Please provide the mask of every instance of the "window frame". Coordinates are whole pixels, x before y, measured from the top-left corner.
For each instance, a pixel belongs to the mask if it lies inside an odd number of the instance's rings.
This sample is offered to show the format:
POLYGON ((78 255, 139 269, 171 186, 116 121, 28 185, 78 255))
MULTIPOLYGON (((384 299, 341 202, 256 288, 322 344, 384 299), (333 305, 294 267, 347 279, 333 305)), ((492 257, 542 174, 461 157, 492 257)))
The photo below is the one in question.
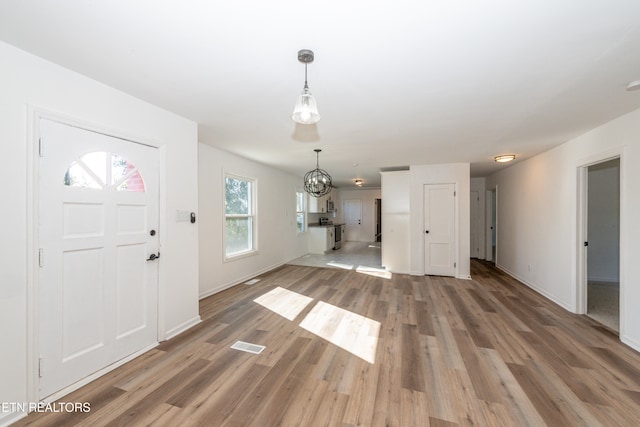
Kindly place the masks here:
POLYGON ((296 230, 297 234, 301 234, 306 233, 308 228, 307 219, 307 206, 308 204, 307 199, 307 195, 305 191, 301 189, 296 189, 295 194, 295 204, 296 226, 296 230), (299 230, 297 224, 298 214, 302 214, 303 221, 302 230, 299 230), (302 210, 298 210, 298 200, 301 194, 302 198, 301 199, 302 201, 302 210))
POLYGON ((257 179, 239 174, 224 171, 222 179, 222 212, 223 216, 222 227, 222 244, 223 262, 231 261, 255 255, 258 253, 258 234, 257 230, 258 226, 257 205, 257 190, 258 186, 257 179), (251 239, 251 246, 249 249, 231 254, 227 253, 227 218, 249 218, 250 227, 249 231, 251 239), (226 178, 245 181, 250 184, 249 191, 249 199, 248 203, 249 213, 245 214, 227 214, 226 209, 226 202, 227 198, 226 187, 226 178))

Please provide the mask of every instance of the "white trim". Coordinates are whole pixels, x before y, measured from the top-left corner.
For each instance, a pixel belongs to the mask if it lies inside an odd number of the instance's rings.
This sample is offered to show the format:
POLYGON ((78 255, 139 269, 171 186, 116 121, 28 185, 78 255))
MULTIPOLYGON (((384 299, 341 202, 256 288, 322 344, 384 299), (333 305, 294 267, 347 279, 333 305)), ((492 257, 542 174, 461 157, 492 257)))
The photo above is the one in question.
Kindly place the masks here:
MULTIPOLYGON (((40 121, 44 119, 53 121, 70 126, 114 137, 135 143, 159 149, 161 161, 159 176, 160 196, 158 208, 159 212, 160 230, 166 229, 166 218, 163 207, 166 201, 162 195, 166 187, 165 177, 163 173, 164 161, 166 157, 164 148, 157 140, 135 136, 119 130, 107 128, 98 124, 36 106, 26 105, 27 121, 27 172, 26 182, 27 200, 27 228, 26 232, 27 244, 27 397, 31 402, 39 401, 39 384, 38 367, 40 350, 39 345, 39 300, 38 265, 35 261, 36 253, 39 246, 38 216, 39 208, 39 155, 40 121)), ((158 273, 158 342, 164 334, 165 323, 164 312, 164 292, 165 288, 161 266, 158 273)), ((119 365, 119 361, 52 395, 56 396, 64 391, 71 392, 71 388, 81 383, 77 388, 89 382, 82 382, 89 378, 94 379, 119 365)), ((128 361, 156 346, 157 342, 152 346, 128 356, 124 360, 128 361)), ((160 245, 164 240, 162 232, 160 245)))
POLYGON ((637 340, 626 335, 621 334, 620 337, 621 342, 627 345, 633 349, 637 351, 640 351, 640 341, 637 340))
MULTIPOLYGON (((96 372, 78 381, 59 391, 40 400, 42 402, 46 404, 56 401, 62 397, 71 393, 93 381, 149 351, 156 347, 159 344, 156 342, 96 372)), ((27 413, 18 412, 14 412, 17 416, 8 418, 0 421, 2 427, 11 425, 13 423, 27 416, 27 413)), ((30 397, 28 402, 38 402, 37 396, 35 399, 30 397)))
POLYGON ((232 287, 242 283, 250 279, 265 273, 288 263, 298 257, 296 257, 282 263, 277 263, 267 267, 263 268, 252 273, 247 274, 238 279, 235 279, 219 286, 214 289, 204 292, 199 295, 199 300, 201 300, 224 290, 232 287))
POLYGON ((0 413, 0 427, 7 427, 13 424, 26 417, 28 413, 20 411, 12 411, 14 412, 0 413))
POLYGON ((222 216, 223 220, 222 225, 222 262, 225 263, 252 256, 257 255, 259 251, 258 240, 258 179, 241 175, 237 173, 229 172, 223 169, 222 174, 222 216), (238 180, 246 181, 251 183, 250 193, 251 213, 246 215, 242 214, 236 216, 251 218, 251 242, 252 246, 249 250, 230 255, 227 255, 226 248, 226 223, 227 219, 226 208, 226 177, 238 180))
POLYGON ((566 304, 555 299, 554 296, 548 293, 544 290, 529 282, 500 265, 496 264, 496 268, 497 268, 510 276, 549 300, 558 305, 569 312, 573 312, 573 309, 566 304))
MULTIPOLYGON (((166 195, 168 186, 167 179, 167 174, 162 172, 167 170, 167 145, 159 147, 159 169, 159 214, 158 218, 159 230, 158 252, 162 253, 167 239, 168 221, 168 216, 165 207, 169 206, 166 195)), ((165 274, 166 267, 165 263, 161 262, 158 265, 158 284, 157 303, 158 307, 157 312, 157 340, 160 342, 166 339, 167 334, 166 327, 166 291, 168 287, 167 282, 167 274, 165 274)))
POLYGON ((136 358, 156 347, 159 344, 156 342, 126 357, 115 362, 92 374, 91 374, 77 382, 70 385, 65 388, 46 397, 40 400, 44 403, 51 403, 68 394, 78 389, 102 376, 110 372, 136 358))
POLYGON ((181 333, 202 322, 201 317, 198 315, 167 331, 165 335, 167 340, 173 338, 181 333))
POLYGON ((38 143, 40 135, 39 121, 41 116, 39 112, 31 106, 27 106, 27 141, 26 145, 27 151, 27 255, 27 382, 27 399, 32 402, 37 401, 39 386, 38 368, 39 360, 39 334, 38 330, 39 318, 39 306, 38 291, 39 287, 38 276, 38 264, 35 260, 39 245, 38 221, 39 203, 39 173, 38 162, 39 154, 38 143))
POLYGON ((625 283, 626 233, 626 182, 624 178, 625 166, 625 146, 620 146, 579 160, 576 164, 577 179, 576 198, 576 250, 574 255, 575 263, 575 284, 572 288, 572 299, 575 305, 575 313, 580 314, 587 314, 587 263, 584 243, 587 239, 587 212, 588 202, 587 197, 588 167, 597 164, 618 158, 620 162, 619 180, 620 184, 620 203, 619 254, 620 258, 619 271, 619 321, 620 327, 619 336, 622 341, 626 331, 625 305, 624 304, 626 287, 625 283))

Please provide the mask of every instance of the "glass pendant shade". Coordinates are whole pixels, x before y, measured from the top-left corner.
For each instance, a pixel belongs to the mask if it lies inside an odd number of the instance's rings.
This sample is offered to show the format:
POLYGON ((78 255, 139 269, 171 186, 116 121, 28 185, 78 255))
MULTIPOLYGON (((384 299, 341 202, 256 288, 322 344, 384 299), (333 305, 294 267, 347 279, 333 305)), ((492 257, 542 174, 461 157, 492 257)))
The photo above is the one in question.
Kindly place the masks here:
POLYGON ((320 120, 320 116, 318 112, 317 104, 315 99, 310 92, 306 84, 302 92, 299 96, 298 96, 292 116, 292 120, 301 124, 315 124, 320 120))

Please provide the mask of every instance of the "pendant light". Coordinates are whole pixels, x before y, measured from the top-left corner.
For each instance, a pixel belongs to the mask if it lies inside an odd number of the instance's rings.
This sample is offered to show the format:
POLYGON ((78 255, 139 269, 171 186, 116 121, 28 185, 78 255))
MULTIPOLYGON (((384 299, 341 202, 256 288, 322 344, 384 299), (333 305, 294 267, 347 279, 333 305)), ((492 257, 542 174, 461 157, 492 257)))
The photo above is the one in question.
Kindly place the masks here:
POLYGON ((314 149, 317 157, 317 162, 316 169, 307 172, 304 177, 304 188, 307 193, 314 197, 321 197, 330 193, 332 188, 332 177, 324 170, 319 168, 319 155, 320 149, 314 149))
POLYGON ((320 116, 318 112, 316 100, 312 95, 309 90, 307 82, 307 64, 313 62, 314 58, 314 54, 312 50, 304 49, 298 52, 298 60, 305 64, 305 81, 302 93, 298 96, 293 113, 291 117, 293 121, 302 124, 315 124, 320 120, 320 116))

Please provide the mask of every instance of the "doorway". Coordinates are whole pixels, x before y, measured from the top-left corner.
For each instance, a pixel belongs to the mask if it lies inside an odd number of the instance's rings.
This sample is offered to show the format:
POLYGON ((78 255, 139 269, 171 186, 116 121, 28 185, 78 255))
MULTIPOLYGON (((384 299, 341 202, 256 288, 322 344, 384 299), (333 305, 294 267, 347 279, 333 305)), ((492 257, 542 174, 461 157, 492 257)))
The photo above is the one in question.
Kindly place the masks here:
POLYGON ((470 258, 480 258, 480 233, 482 229, 482 226, 479 220, 480 218, 480 195, 479 191, 471 191, 470 194, 470 258))
POLYGON ((362 200, 358 199, 348 199, 343 201, 345 226, 345 235, 344 237, 345 241, 356 242, 362 241, 361 235, 362 221, 362 200))
POLYGON ((592 318, 619 333, 620 327, 620 215, 620 158, 615 158, 591 165, 586 168, 586 235, 584 247, 586 252, 586 287, 587 295, 586 314, 592 318))
POLYGON ((492 262, 495 266, 497 263, 497 226, 498 228, 497 219, 497 187, 491 190, 487 190, 486 195, 487 204, 486 208, 487 212, 486 218, 486 228, 488 237, 485 241, 485 252, 486 260, 492 262))
POLYGON ((375 207, 376 227, 375 242, 381 242, 382 238, 382 230, 381 225, 382 219, 381 206, 382 202, 381 199, 377 198, 376 200, 375 198, 375 207))
POLYGON ((39 400, 63 393, 87 377, 130 355, 153 346, 157 341, 158 318, 159 198, 159 152, 155 148, 41 118, 40 123, 41 146, 38 169, 38 268, 38 308, 39 400))

